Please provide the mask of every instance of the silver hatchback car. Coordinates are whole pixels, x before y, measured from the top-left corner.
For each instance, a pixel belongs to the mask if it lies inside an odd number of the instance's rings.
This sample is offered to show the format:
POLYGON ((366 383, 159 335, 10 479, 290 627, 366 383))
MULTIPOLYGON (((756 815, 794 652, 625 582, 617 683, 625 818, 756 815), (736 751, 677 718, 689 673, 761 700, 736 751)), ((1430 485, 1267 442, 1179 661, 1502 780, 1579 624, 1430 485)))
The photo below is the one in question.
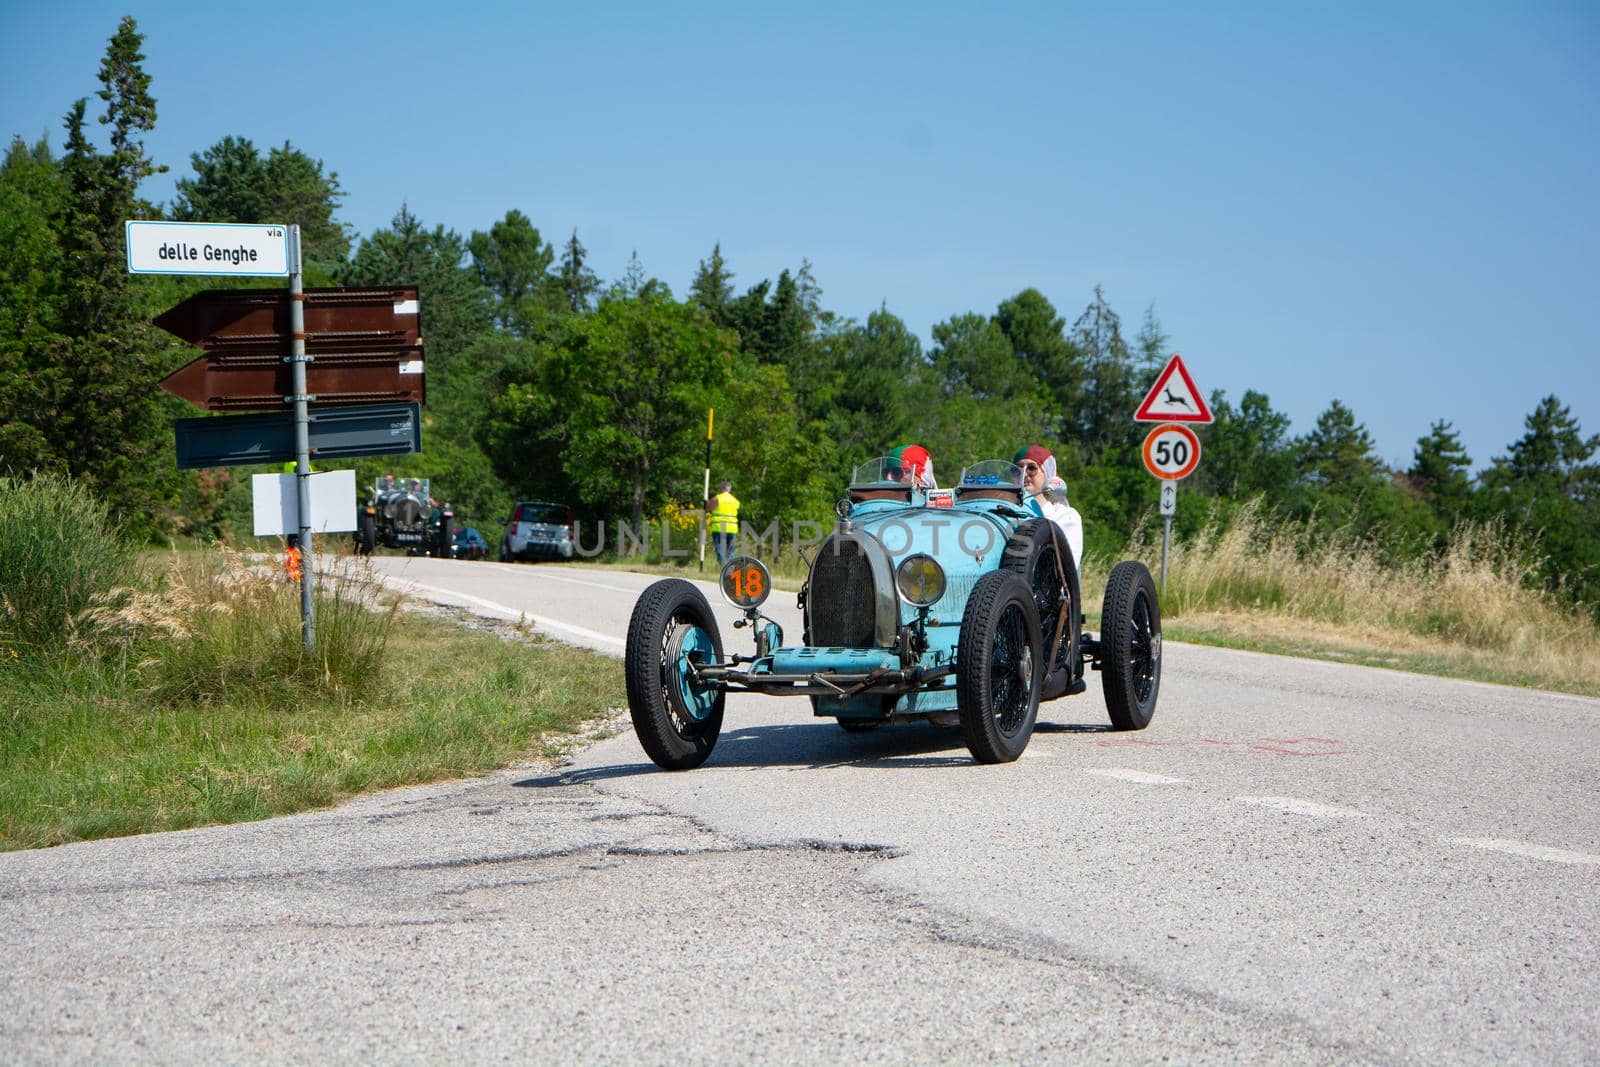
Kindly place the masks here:
POLYGON ((545 501, 523 501, 517 503, 505 531, 500 547, 499 558, 504 562, 540 559, 572 559, 575 553, 572 510, 568 505, 545 501))

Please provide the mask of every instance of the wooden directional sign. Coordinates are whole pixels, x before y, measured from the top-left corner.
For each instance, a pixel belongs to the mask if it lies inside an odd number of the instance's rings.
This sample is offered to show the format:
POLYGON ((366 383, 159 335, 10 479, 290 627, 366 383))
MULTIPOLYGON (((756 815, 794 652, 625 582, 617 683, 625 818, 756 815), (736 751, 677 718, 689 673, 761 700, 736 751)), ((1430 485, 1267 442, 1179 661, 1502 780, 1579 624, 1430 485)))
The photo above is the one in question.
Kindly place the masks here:
MULTIPOLYGON (((284 462, 295 458, 294 416, 290 410, 277 413, 237 415, 175 420, 177 468, 188 469, 284 462)), ((333 408, 311 412, 309 427, 310 456, 315 461, 417 453, 421 450, 420 406, 413 404, 385 404, 333 408)))
MULTIPOLYGON (((321 407, 357 403, 390 402, 425 403, 425 383, 417 288, 413 287, 306 289, 304 315, 308 357, 306 388, 310 404, 321 407)), ((283 290, 213 290, 199 293, 154 319, 155 324, 208 353, 162 380, 161 388, 211 411, 268 410, 282 408, 293 393, 291 364, 284 359, 290 351, 290 294, 283 290)))
MULTIPOLYGON (((421 346, 418 291, 415 287, 305 289, 304 316, 307 354, 316 355, 332 351, 399 352, 421 346)), ((290 297, 286 290, 210 290, 196 294, 153 320, 155 325, 208 352, 287 355, 290 343, 290 297)))
MULTIPOLYGON (((210 411, 283 410, 287 398, 292 395, 292 366, 281 355, 222 352, 197 358, 160 382, 161 389, 210 411)), ((418 347, 397 352, 328 352, 314 357, 306 367, 308 402, 312 407, 384 402, 425 403, 422 348, 418 347)))

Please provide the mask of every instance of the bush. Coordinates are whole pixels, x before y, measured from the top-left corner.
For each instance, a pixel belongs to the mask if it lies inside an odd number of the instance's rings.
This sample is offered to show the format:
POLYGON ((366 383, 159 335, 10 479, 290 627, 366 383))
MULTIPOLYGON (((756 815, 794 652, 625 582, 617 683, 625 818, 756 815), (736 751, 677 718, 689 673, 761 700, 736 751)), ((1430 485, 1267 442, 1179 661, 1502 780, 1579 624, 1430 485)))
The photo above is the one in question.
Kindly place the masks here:
POLYGON ((139 678, 158 701, 177 704, 257 700, 270 706, 289 707, 305 700, 332 697, 353 703, 382 694, 384 656, 397 602, 385 603, 367 565, 353 557, 318 556, 314 647, 308 650, 303 645, 299 584, 287 580, 277 562, 254 565, 224 546, 214 546, 187 558, 175 555, 166 572, 145 589, 90 612, 107 646, 120 643, 134 652, 139 678))
POLYGON ((84 483, 57 475, 45 474, 30 478, 0 477, 0 656, 15 661, 59 660, 73 638, 92 639, 92 625, 84 613, 114 595, 113 591, 134 581, 134 547, 122 538, 118 524, 84 483))

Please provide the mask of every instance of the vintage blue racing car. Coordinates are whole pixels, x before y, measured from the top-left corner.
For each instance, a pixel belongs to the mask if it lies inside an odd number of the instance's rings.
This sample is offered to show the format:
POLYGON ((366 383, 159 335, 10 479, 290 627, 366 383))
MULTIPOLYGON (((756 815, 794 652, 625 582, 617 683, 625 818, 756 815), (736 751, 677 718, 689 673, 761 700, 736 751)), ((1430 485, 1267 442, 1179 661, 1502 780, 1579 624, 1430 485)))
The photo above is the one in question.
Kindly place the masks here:
POLYGON ((1162 642, 1158 598, 1147 567, 1136 561, 1119 562, 1108 577, 1098 636, 1084 632, 1077 566, 1058 526, 1028 510, 1019 467, 999 459, 967 467, 953 489, 932 490, 909 479, 895 457, 882 457, 855 469, 836 525, 817 549, 799 597, 805 628, 801 645, 786 645, 780 626, 760 612, 772 585, 766 566, 750 556, 731 559, 720 572, 722 594, 745 613, 735 627, 753 629, 754 655, 727 655, 705 595, 687 581, 669 578, 649 585, 635 605, 626 641, 625 668, 631 718, 643 747, 654 763, 668 770, 692 769, 707 760, 720 734, 726 694, 741 691, 809 696, 815 715, 832 717, 848 732, 921 719, 958 725, 970 753, 981 763, 1010 762, 1022 755, 1032 734, 1041 701, 1085 691, 1085 668, 1101 671, 1106 705, 1114 730, 1142 730, 1153 717, 1160 683, 1162 642))

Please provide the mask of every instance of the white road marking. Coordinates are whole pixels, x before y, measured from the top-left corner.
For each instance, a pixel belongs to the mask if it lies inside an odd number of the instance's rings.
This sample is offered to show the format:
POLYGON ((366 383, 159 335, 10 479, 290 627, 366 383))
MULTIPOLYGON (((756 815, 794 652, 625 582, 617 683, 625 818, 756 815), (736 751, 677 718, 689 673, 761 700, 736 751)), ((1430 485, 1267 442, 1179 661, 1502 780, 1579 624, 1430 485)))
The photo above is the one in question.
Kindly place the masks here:
POLYGON ((1085 773, 1098 776, 1143 784, 1161 785, 1170 784, 1184 784, 1184 779, 1124 768, 1086 768, 1085 773))
POLYGON ((1284 813, 1331 819, 1348 818, 1363 818, 1371 817, 1357 810, 1325 805, 1295 797, 1272 797, 1239 797, 1233 798, 1240 802, 1274 809, 1284 813))
POLYGON ((1600 855, 1570 851, 1505 839, 1473 838, 1447 838, 1446 843, 1461 845, 1519 856, 1569 864, 1583 864, 1600 866, 1600 855))
POLYGON ((613 591, 636 594, 643 591, 639 588, 609 584, 557 575, 546 572, 535 574, 538 579, 609 590, 613 591))
POLYGON ((586 639, 621 648, 625 647, 625 641, 610 635, 545 618, 482 598, 410 580, 385 576, 384 581, 403 592, 418 590, 438 594, 456 601, 464 601, 511 620, 525 620, 536 628, 562 631, 586 639))

